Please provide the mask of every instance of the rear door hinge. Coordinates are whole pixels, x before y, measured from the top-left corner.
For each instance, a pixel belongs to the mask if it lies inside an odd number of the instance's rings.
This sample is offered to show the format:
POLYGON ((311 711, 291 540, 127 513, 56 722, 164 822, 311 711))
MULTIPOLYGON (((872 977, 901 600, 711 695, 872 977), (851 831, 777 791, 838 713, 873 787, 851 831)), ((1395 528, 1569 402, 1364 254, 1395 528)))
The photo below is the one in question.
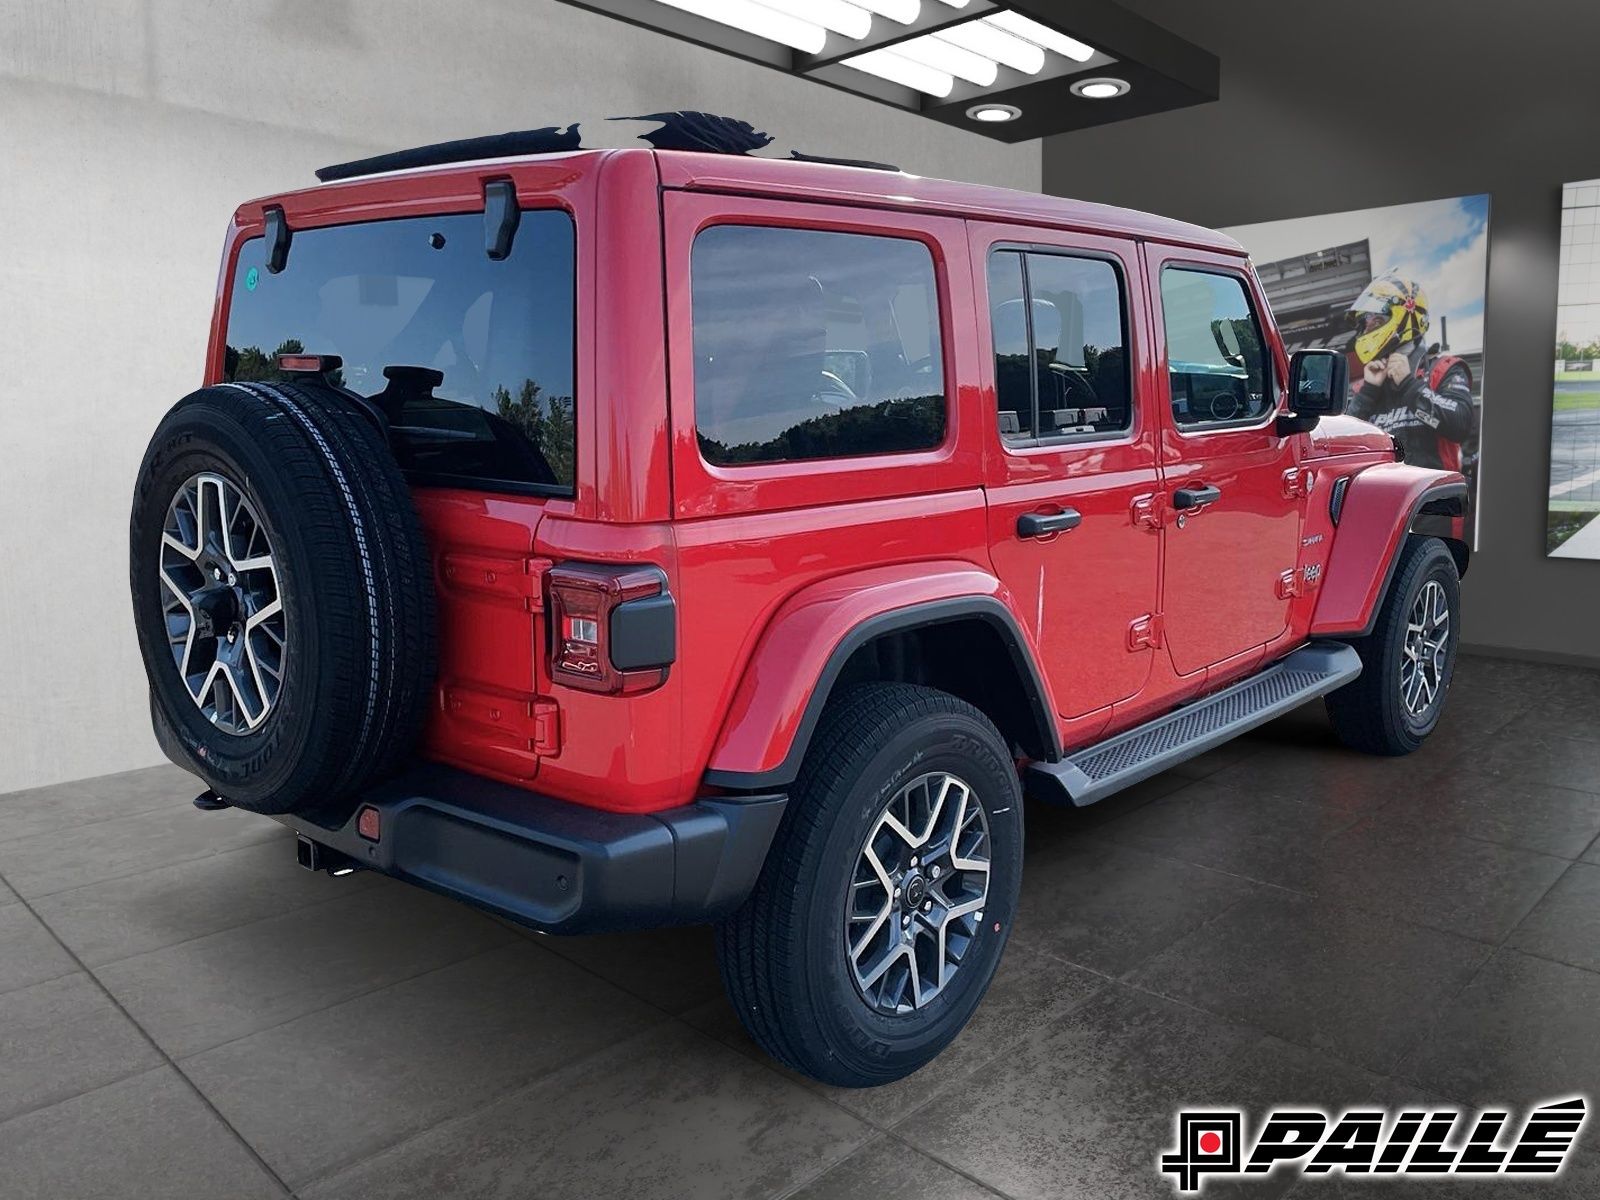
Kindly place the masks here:
POLYGON ((441 563, 443 579, 446 587, 481 598, 510 603, 535 614, 544 610, 544 575, 553 565, 552 560, 540 557, 516 558, 465 552, 448 552, 443 555, 441 563))
POLYGON ((1142 615, 1129 624, 1127 641, 1130 652, 1161 647, 1164 641, 1164 616, 1160 613, 1142 615))
POLYGON ((1135 497, 1131 504, 1131 518, 1134 527, 1154 530, 1160 530, 1164 522, 1162 503, 1164 496, 1160 494, 1146 494, 1135 497))
POLYGON ((443 700, 446 712, 453 718, 473 726, 500 734, 543 756, 555 755, 560 750, 561 738, 559 707, 554 700, 535 696, 509 694, 460 686, 443 688, 443 700))
POLYGON ((1315 483, 1315 472, 1306 468, 1292 467, 1283 471, 1283 493, 1286 498, 1302 498, 1310 495, 1315 483))

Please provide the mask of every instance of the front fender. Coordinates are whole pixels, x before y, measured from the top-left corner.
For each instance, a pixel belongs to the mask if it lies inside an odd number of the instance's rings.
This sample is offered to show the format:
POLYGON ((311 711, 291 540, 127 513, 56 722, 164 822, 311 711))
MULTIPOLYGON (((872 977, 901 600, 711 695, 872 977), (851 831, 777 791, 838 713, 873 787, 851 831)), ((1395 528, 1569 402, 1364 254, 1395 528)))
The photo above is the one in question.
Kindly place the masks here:
POLYGON ((1051 715, 1056 709, 1037 663, 1036 646, 1013 614, 1010 594, 994 575, 965 561, 943 561, 867 569, 820 581, 796 592, 776 613, 749 660, 704 775, 709 784, 740 789, 782 787, 792 783, 832 685, 852 653, 875 636, 921 625, 968 619, 980 619, 994 627, 1008 647, 1020 677, 1029 682, 1042 742, 1059 756, 1059 732, 1051 715))
POLYGON ((1313 636, 1362 637, 1370 633, 1405 539, 1412 531, 1441 536, 1456 543, 1464 556, 1466 544, 1461 504, 1455 504, 1456 512, 1423 512, 1424 508, 1447 508, 1466 497, 1466 481, 1459 473, 1396 463, 1383 463, 1366 468, 1351 478, 1337 506, 1336 532, 1309 633, 1313 636))

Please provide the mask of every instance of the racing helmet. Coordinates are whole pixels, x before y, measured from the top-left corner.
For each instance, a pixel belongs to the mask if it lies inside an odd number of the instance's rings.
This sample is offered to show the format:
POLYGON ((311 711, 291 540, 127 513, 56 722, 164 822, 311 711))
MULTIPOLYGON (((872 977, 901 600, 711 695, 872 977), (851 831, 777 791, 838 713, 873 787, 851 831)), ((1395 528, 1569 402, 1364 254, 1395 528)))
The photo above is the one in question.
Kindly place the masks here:
POLYGON ((1420 349, 1429 328, 1428 299, 1420 284, 1390 272, 1376 277, 1350 306, 1348 316, 1357 333, 1353 347, 1360 362, 1366 364, 1392 352, 1396 347, 1420 349))

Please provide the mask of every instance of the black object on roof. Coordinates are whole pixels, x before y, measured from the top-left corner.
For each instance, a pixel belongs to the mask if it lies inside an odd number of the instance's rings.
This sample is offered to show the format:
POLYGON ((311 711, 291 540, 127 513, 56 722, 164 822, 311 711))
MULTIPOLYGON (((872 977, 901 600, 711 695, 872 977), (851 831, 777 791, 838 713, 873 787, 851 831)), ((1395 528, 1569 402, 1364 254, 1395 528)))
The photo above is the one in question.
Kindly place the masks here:
POLYGON ((490 158, 553 153, 581 149, 581 138, 578 125, 574 123, 563 128, 555 126, 449 141, 375 156, 320 168, 315 173, 319 181, 328 182, 366 175, 490 158))
POLYGON ((696 111, 674 111, 631 117, 615 117, 610 120, 648 120, 661 122, 661 128, 638 136, 659 150, 694 151, 741 155, 768 145, 774 140, 770 134, 758 131, 747 121, 696 111))
POLYGON ((791 161, 836 165, 899 173, 903 170, 895 165, 873 161, 807 154, 798 150, 792 150, 790 156, 791 161))

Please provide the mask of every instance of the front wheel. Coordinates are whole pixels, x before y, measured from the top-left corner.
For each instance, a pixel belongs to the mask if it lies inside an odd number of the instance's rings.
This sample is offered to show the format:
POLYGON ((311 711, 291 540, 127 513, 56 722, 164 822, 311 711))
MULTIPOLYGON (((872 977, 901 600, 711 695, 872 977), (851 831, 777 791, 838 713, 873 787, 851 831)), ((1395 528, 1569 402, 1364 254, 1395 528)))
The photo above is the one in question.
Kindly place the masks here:
POLYGON ((1328 695, 1325 703, 1336 733, 1345 744, 1368 753, 1395 756, 1415 752, 1438 724, 1453 676, 1460 626, 1459 574, 1452 554, 1440 539, 1411 536, 1404 547, 1371 635, 1353 643, 1364 663, 1358 679, 1328 695))
POLYGON ((1013 759, 1002 736, 981 712, 945 692, 904 684, 871 683, 852 688, 830 703, 819 725, 757 885, 745 905, 718 929, 718 959, 730 999, 750 1035, 775 1059, 820 1081, 841 1086, 872 1086, 900 1079, 929 1062, 962 1030, 983 997, 1001 957, 1017 905, 1022 859, 1022 795, 1013 759))

